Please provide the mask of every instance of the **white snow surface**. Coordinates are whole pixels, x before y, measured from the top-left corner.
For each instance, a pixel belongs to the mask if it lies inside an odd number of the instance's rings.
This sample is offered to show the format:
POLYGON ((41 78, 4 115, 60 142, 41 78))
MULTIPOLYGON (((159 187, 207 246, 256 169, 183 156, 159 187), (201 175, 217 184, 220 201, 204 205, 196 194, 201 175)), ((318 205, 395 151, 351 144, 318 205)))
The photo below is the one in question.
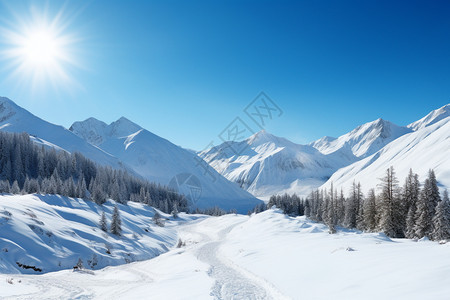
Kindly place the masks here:
POLYGON ((195 154, 174 144, 167 140, 156 135, 123 117, 109 125, 92 118, 79 122, 74 123, 70 128, 74 133, 118 158, 138 174, 151 181, 160 183, 164 185, 169 185, 170 181, 176 176, 183 173, 192 175, 199 180, 201 192, 199 199, 192 199, 191 207, 207 208, 217 206, 226 210, 235 209, 241 213, 246 213, 261 202, 246 191, 239 188, 237 184, 231 182, 226 179, 195 154))
POLYGON ((330 187, 332 182, 335 187, 349 188, 354 180, 361 183, 363 191, 367 192, 369 188, 375 188, 379 178, 382 178, 389 167, 393 166, 401 185, 408 174, 410 168, 419 175, 419 178, 422 182, 426 178, 429 170, 433 169, 437 177, 440 188, 450 189, 450 116, 428 125, 421 127, 414 132, 404 135, 390 143, 374 154, 366 158, 337 171, 322 187, 330 187))
POLYGON ((229 215, 192 221, 176 227, 180 238, 185 242, 185 246, 171 250, 153 259, 89 272, 76 272, 66 270, 39 275, 0 274, 0 297, 7 299, 146 299, 363 299, 448 299, 450 288, 448 284, 450 244, 442 244, 425 240, 417 241, 402 239, 390 239, 379 233, 363 233, 339 228, 336 234, 330 235, 326 226, 308 220, 304 217, 292 218, 272 209, 250 217, 241 215, 229 215))
POLYGON ((153 224, 152 219, 155 209, 139 203, 129 202, 129 205, 118 205, 122 223, 122 235, 118 236, 102 231, 99 227, 100 216, 104 211, 110 226, 114 201, 110 201, 101 206, 89 201, 52 195, 2 195, 0 199, 0 273, 45 273, 65 269, 69 269, 76 265, 80 257, 83 261, 84 266, 89 269, 97 269, 112 265, 118 265, 127 262, 149 259, 165 252, 177 242, 177 233, 174 226, 184 219, 196 217, 181 214, 181 218, 175 221, 167 215, 160 212, 164 217, 170 219, 165 227, 160 227, 153 224), (17 263, 42 269, 40 271, 20 268, 17 263))
POLYGON ((305 197, 311 190, 321 185, 339 168, 355 161, 353 155, 341 152, 328 155, 323 154, 312 146, 295 144, 284 138, 275 136, 263 130, 241 142, 227 142, 198 154, 220 173, 230 180, 237 183, 243 188, 261 199, 267 200, 271 195, 285 193, 295 193, 305 197))
POLYGON ((62 149, 68 152, 73 152, 78 151, 88 158, 102 165, 108 165, 117 168, 121 167, 119 160, 108 153, 90 144, 70 131, 61 126, 55 125, 39 118, 17 105, 9 99, 4 97, 0 97, 0 130, 8 132, 20 133, 25 132, 29 134, 36 143, 49 147, 53 147, 58 150, 62 149))

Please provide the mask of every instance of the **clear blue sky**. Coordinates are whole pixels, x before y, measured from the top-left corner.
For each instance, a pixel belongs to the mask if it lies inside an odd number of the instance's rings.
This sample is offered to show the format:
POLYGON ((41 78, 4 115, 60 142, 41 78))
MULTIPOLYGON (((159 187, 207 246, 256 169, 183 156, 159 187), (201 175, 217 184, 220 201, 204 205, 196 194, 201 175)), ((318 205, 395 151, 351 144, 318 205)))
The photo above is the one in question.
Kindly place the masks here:
MULTIPOLYGON (((8 97, 35 114, 49 121, 69 127, 72 122, 93 116, 108 123, 124 116, 157 134, 185 147, 201 149, 212 140, 217 141, 217 135, 237 116, 245 117, 243 110, 260 91, 265 91, 285 113, 280 118, 272 120, 265 128, 272 133, 305 144, 326 135, 339 136, 361 124, 381 117, 403 126, 450 101, 450 3, 446 1, 148 1, 110 1, 1 1, 0 26, 9 30, 20 31, 20 23, 33 23, 32 16, 46 11, 44 19, 53 20, 59 11, 63 13, 59 23, 66 25, 59 33, 72 36, 68 48, 74 63, 62 66, 71 79, 70 83, 40 81, 34 88, 24 74, 14 74, 5 57, 0 63, 0 95, 8 97)), ((0 46, 4 51, 8 46, 3 39, 0 46)))

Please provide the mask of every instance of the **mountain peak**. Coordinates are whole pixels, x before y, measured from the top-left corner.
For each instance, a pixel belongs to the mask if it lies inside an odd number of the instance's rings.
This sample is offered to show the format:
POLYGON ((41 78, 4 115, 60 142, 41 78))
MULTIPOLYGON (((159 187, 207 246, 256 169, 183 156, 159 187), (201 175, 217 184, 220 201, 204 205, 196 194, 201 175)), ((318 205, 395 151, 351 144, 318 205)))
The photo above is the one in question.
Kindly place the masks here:
POLYGON ((352 131, 337 138, 323 138, 309 144, 324 154, 329 154, 341 150, 345 152, 349 150, 357 157, 362 158, 371 155, 393 140, 407 133, 411 132, 411 129, 397 125, 381 118, 375 120, 364 124, 357 127, 352 131))
POLYGON ((69 130, 81 137, 93 145, 98 146, 104 142, 107 137, 123 137, 128 136, 142 129, 143 128, 128 119, 122 116, 117 120, 108 125, 104 122, 92 117, 89 118, 83 121, 80 121, 73 123, 69 130))
POLYGON ((276 142, 280 140, 280 138, 273 135, 266 131, 266 130, 263 129, 258 132, 254 134, 247 139, 248 144, 263 144, 269 142, 276 142))
POLYGON ((142 129, 142 127, 122 116, 117 121, 113 122, 108 126, 109 130, 109 135, 115 137, 122 137, 127 136, 136 132, 142 129))

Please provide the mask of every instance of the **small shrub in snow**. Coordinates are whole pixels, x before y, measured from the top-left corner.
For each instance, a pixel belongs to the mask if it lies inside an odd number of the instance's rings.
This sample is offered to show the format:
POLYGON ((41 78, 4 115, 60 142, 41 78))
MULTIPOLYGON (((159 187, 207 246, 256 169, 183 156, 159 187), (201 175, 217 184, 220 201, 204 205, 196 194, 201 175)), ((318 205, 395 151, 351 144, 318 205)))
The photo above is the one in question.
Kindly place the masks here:
POLYGON ((153 217, 153 222, 157 225, 161 227, 164 227, 164 221, 161 215, 160 215, 157 211, 153 217))

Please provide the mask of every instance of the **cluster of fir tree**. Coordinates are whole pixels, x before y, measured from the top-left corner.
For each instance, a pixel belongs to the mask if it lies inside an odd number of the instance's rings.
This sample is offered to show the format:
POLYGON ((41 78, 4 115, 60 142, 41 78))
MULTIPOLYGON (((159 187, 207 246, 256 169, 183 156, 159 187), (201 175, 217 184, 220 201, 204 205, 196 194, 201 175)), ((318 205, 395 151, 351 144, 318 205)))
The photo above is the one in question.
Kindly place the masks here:
POLYGON ((98 165, 77 152, 71 153, 61 150, 57 151, 53 148, 46 148, 31 141, 29 135, 25 133, 12 133, 0 132, 0 193, 25 194, 33 193, 52 194, 89 199, 100 205, 110 198, 124 204, 128 201, 142 202, 168 213, 176 206, 181 211, 187 211, 187 202, 184 196, 180 195, 164 186, 146 181, 136 177, 123 170, 118 170, 98 165))
MULTIPOLYGON (((267 204, 266 209, 275 206, 278 208, 282 209, 284 213, 289 215, 296 216, 303 216, 305 208, 305 200, 300 198, 296 194, 290 195, 286 193, 283 195, 275 195, 271 196, 267 204)), ((263 210, 265 209, 258 206, 254 208, 254 212, 259 212, 256 210, 263 210)))
POLYGON ((339 192, 331 186, 329 190, 325 189, 313 191, 305 201, 305 215, 311 219, 328 225, 331 233, 335 232, 336 225, 348 228, 354 228, 368 232, 384 232, 388 237, 419 239, 425 237, 435 240, 441 240, 450 239, 450 205, 447 190, 441 198, 434 170, 430 170, 422 186, 417 175, 411 169, 402 187, 399 186, 393 167, 389 167, 378 186, 380 192, 376 194, 374 189, 369 190, 367 197, 363 194, 359 183, 354 182, 347 197, 345 197, 342 188, 339 192))
POLYGON ((213 216, 220 216, 228 214, 235 214, 236 212, 237 211, 233 209, 227 212, 227 211, 217 206, 215 206, 213 207, 204 209, 196 208, 196 209, 191 211, 191 213, 196 214, 201 214, 213 216))

